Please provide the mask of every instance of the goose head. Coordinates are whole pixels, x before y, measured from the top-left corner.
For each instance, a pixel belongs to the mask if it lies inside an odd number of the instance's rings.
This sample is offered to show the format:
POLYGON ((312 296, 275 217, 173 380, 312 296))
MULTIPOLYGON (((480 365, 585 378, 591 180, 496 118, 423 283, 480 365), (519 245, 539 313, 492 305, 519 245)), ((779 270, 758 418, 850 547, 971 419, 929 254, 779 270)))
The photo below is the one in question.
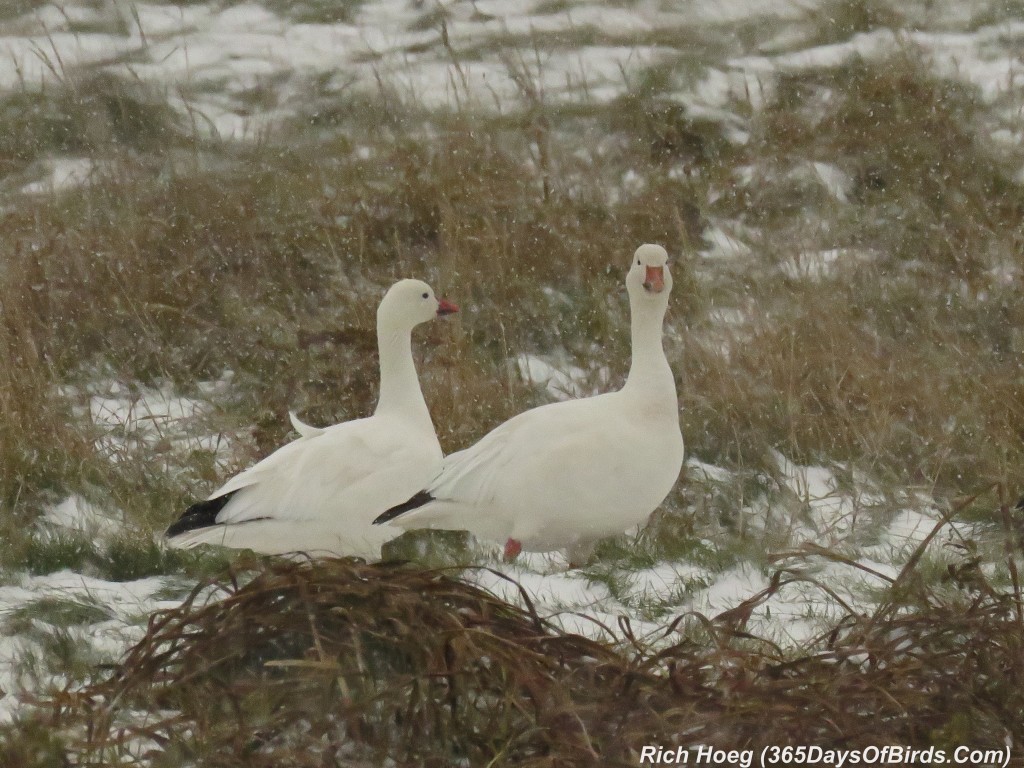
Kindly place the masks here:
POLYGON ((672 286, 672 278, 668 268, 668 256, 666 251, 662 246, 654 244, 643 244, 635 252, 626 281, 629 292, 632 297, 658 297, 666 301, 672 286))
POLYGON ((411 279, 403 279, 394 284, 386 293, 379 306, 377 314, 378 328, 393 331, 410 330, 415 326, 438 317, 448 315, 459 311, 457 306, 443 299, 438 299, 429 285, 422 281, 411 279))

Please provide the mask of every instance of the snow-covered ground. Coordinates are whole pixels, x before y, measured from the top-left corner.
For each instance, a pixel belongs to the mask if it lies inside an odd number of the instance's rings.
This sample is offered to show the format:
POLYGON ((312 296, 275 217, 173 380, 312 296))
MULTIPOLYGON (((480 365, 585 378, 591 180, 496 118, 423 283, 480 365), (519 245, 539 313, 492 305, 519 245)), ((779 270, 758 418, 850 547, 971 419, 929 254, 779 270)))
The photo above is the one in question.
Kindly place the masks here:
MULTIPOLYGON (((628 619, 633 636, 655 642, 666 639, 664 625, 675 616, 695 611, 712 618, 769 587, 774 569, 789 566, 793 579, 757 607, 746 626, 755 633, 793 646, 805 643, 849 609, 868 613, 875 596, 942 518, 925 494, 908 494, 904 509, 887 521, 870 513, 884 501, 867 483, 846 489, 832 468, 798 465, 777 454, 773 493, 757 497, 737 512, 756 538, 786 543, 772 568, 740 560, 718 570, 687 561, 665 561, 641 570, 617 572, 615 591, 590 571, 568 571, 564 556, 525 553, 513 564, 502 563, 496 546, 485 569, 467 572, 471 580, 512 602, 522 602, 521 585, 538 611, 568 630, 602 638, 618 634, 620 617, 628 619), (826 548, 865 566, 865 571, 816 553, 814 547, 826 548)), ((77 646, 76 658, 98 663, 112 663, 139 639, 151 612, 179 604, 168 595, 184 595, 189 589, 181 576, 156 576, 120 583, 62 569, 46 575, 21 574, 0 589, 0 691, 0 722, 17 713, 20 692, 66 682, 64 676, 47 677, 46 639, 61 636, 77 646), (10 620, 27 609, 61 607, 53 624, 33 614, 27 624, 10 620)), ((193 398, 175 397, 166 387, 129 391, 107 381, 99 394, 86 394, 89 417, 99 429, 97 442, 112 462, 144 459, 133 448, 202 444, 228 455, 229 442, 201 432, 203 404, 193 398)), ((37 522, 35 535, 44 540, 70 534, 101 543, 114 539, 124 524, 115 511, 102 509, 77 495, 52 506, 37 522)), ((579 369, 560 370, 534 357, 519 359, 523 379, 545 385, 553 399, 577 392, 591 378, 579 369)), ((686 481, 709 491, 732 482, 731 471, 690 458, 685 466, 686 481)), ((943 543, 958 536, 972 537, 971 526, 951 524, 930 545, 933 557, 944 558, 943 543)), ((705 550, 714 554, 725 542, 704 541, 705 550)), ((228 379, 205 387, 211 393, 230 384, 228 379)))
MULTIPOLYGON (((155 576, 129 581, 116 581, 65 569, 51 573, 10 575, 0 587, 0 723, 14 717, 19 705, 19 692, 36 690, 42 684, 63 685, 65 677, 47 674, 55 661, 47 654, 57 637, 74 646, 74 657, 98 664, 113 662, 142 637, 149 617, 154 611, 179 605, 179 600, 167 596, 187 594, 193 585, 176 576, 155 576)), ((144 462, 151 467, 157 458, 171 471, 186 464, 185 457, 197 447, 211 454, 222 469, 230 459, 231 441, 222 434, 210 435, 202 433, 208 402, 174 395, 170 388, 124 387, 116 382, 100 378, 86 391, 65 393, 80 403, 78 415, 96 427, 96 448, 111 462, 144 462)), ((56 541, 87 541, 100 548, 116 540, 128 526, 117 509, 106 509, 77 494, 50 506, 35 522, 34 537, 43 545, 56 541)), ((199 385, 200 392, 211 396, 229 384, 230 376, 220 381, 199 385)))
MULTIPOLYGON (((923 494, 906 497, 906 507, 885 521, 870 512, 883 506, 883 499, 868 489, 845 491, 830 468, 794 465, 779 454, 778 490, 770 496, 760 497, 739 511, 758 540, 785 541, 786 546, 771 549, 779 556, 770 569, 743 561, 719 570, 684 561, 661 562, 649 568, 620 574, 615 596, 600 582, 579 571, 567 571, 565 558, 555 555, 522 555, 514 566, 494 566, 526 588, 541 613, 553 617, 565 628, 600 637, 608 627, 615 629, 619 615, 630 618, 634 635, 657 642, 668 618, 695 611, 711 617, 737 606, 770 586, 773 571, 788 568, 787 583, 753 610, 747 628, 758 636, 770 637, 785 646, 805 645, 847 612, 869 613, 880 590, 897 577, 903 564, 940 523, 942 515, 923 494), (834 554, 862 565, 864 569, 833 559, 834 554)), ((928 555, 938 560, 949 559, 945 544, 978 536, 969 524, 950 523, 928 544, 928 555)), ((690 458, 684 471, 690 482, 726 482, 730 472, 690 458)), ((478 578, 480 583, 513 603, 521 598, 514 584, 484 571, 478 578)), ((710 553, 720 549, 724 542, 702 541, 710 553)))
MULTIPOLYGON (((718 121, 734 143, 747 140, 736 104, 759 108, 777 85, 779 73, 830 67, 856 57, 877 58, 907 47, 919 48, 939 75, 973 84, 993 108, 992 138, 1020 144, 1024 21, 999 16, 997 2, 937 2, 904 6, 914 31, 883 29, 819 45, 815 15, 830 5, 822 0, 697 0, 675 3, 647 0, 626 4, 508 0, 433 2, 374 0, 354 4, 350 19, 333 23, 299 20, 255 2, 134 3, 123 0, 48 3, 18 17, 0 17, 0 89, 40 88, 85 63, 123 73, 167 90, 176 106, 205 116, 204 129, 220 137, 245 138, 306 108, 320 96, 352 88, 377 89, 383 81, 427 106, 513 111, 532 100, 606 102, 627 92, 646 68, 715 47, 719 54, 676 83, 670 95, 693 116, 718 121), (739 28, 761 30, 756 56, 742 52, 735 37, 739 28), (255 89, 270 89, 274 97, 255 103, 245 96, 255 89)), ((772 567, 788 566, 799 579, 782 587, 752 613, 750 629, 789 643, 804 643, 845 608, 823 586, 856 610, 870 610, 875 590, 892 577, 943 516, 926 494, 906 491, 898 513, 881 520, 871 510, 891 506, 866 478, 839 481, 841 467, 799 466, 779 454, 766 493, 744 501, 736 516, 784 556, 772 567), (819 553, 820 546, 865 566, 864 571, 819 553)), ((720 568, 681 560, 621 574, 614 589, 590 572, 566 572, 560 558, 533 555, 510 565, 494 565, 527 588, 539 609, 572 629, 596 635, 628 616, 637 635, 656 636, 666 618, 693 610, 715 616, 768 587, 773 569, 735 559, 720 568)), ((148 613, 175 602, 165 597, 181 585, 159 576, 119 584, 67 571, 44 575, 16 574, 0 592, 0 721, 18 710, 18 691, 40 685, 32 660, 49 628, 39 619, 11 621, 26 605, 54 600, 88 608, 68 631, 91 660, 113 660, 140 635, 148 613)), ((196 447, 214 451, 224 467, 230 456, 230 440, 202 431, 206 401, 159 390, 108 384, 80 395, 81 415, 99 429, 99 445, 112 462, 131 461, 138 451, 165 450, 168 462, 196 447)), ((512 361, 523 378, 545 388, 552 399, 584 395, 607 384, 607 371, 584 371, 565 364, 554 349, 550 355, 522 355, 512 361)), ((40 538, 66 529, 98 538, 112 536, 119 525, 117 514, 75 496, 55 505, 37 526, 40 538)), ((39 178, 23 189, 28 195, 88 182, 92 165, 80 158, 49 158, 38 166, 39 178)), ((792 279, 824 280, 841 260, 873 258, 868 252, 828 250, 798 254, 780 268, 792 279)), ((726 222, 712 222, 704 234, 703 268, 750 254, 741 229, 726 222)), ((847 203, 848 179, 827 163, 814 162, 799 171, 840 205, 847 203)), ((712 494, 733 481, 730 470, 689 459, 685 479, 712 494)), ((512 601, 520 598, 511 584, 483 570, 474 578, 512 601)), ((945 557, 944 542, 973 533, 966 526, 950 526, 930 544, 936 558, 945 557)), ((719 307, 724 323, 742 311, 719 307)), ((704 552, 715 554, 721 542, 704 541, 704 552)), ((231 387, 229 378, 210 387, 231 387)))
POLYGON ((114 662, 144 635, 147 619, 154 611, 176 605, 177 601, 165 601, 159 596, 169 588, 168 577, 152 577, 126 582, 114 582, 65 570, 37 576, 26 575, 15 584, 0 587, 0 621, 8 620, 21 609, 30 608, 40 615, 16 624, 19 632, 0 635, 0 688, 5 694, 0 700, 0 723, 15 717, 20 705, 19 693, 51 685, 60 686, 66 679, 49 671, 54 665, 46 650, 49 643, 63 635, 75 648, 74 657, 98 664, 114 662), (40 607, 61 609, 52 624, 40 607), (70 611, 82 618, 81 623, 65 623, 70 611))
MULTIPOLYGON (((941 75, 975 84, 992 104, 1006 100, 1006 121, 1013 121, 1022 83, 1018 53, 1024 21, 1000 17, 1001 3, 984 1, 896 4, 915 31, 878 30, 835 43, 810 46, 833 5, 825 0, 783 0, 668 3, 648 0, 621 7, 589 2, 550 3, 543 0, 461 0, 450 2, 374 0, 354 4, 350 21, 333 23, 297 22, 256 2, 164 3, 71 1, 49 4, 0 23, 0 89, 40 88, 81 64, 99 66, 160 87, 211 132, 225 138, 256 137, 266 125, 308 107, 311 94, 380 88, 383 82, 427 106, 514 110, 528 100, 604 102, 625 93, 646 68, 685 57, 700 64, 700 75, 677 83, 673 95, 695 117, 710 117, 733 127, 735 140, 744 140, 735 104, 761 105, 776 86, 778 74, 833 67, 856 58, 875 59, 912 46, 920 49, 941 75), (761 30, 758 55, 738 55, 737 28, 761 30), (245 96, 255 89, 270 89, 274 98, 257 104, 245 96), (710 48, 721 53, 713 62, 699 58, 710 48)), ((61 184, 88 174, 63 166, 55 170, 61 184)))

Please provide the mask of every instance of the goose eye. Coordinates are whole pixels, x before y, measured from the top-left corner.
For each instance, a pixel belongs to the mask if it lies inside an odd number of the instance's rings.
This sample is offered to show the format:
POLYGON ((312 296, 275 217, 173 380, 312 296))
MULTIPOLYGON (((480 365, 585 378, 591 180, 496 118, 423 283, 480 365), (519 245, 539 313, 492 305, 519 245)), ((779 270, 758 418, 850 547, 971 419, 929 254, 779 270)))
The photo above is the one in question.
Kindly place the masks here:
POLYGON ((426 292, 425 292, 422 294, 422 298, 425 299, 429 298, 429 294, 426 292))
POLYGON ((640 258, 639 260, 638 258, 636 264, 639 265, 641 264, 640 258))

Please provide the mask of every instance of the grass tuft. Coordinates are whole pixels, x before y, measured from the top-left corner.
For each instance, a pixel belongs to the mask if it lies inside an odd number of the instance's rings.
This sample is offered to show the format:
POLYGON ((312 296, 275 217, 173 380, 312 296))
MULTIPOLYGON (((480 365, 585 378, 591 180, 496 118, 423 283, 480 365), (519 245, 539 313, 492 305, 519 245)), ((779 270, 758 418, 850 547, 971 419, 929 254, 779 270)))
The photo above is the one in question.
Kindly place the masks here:
POLYGON ((181 120, 161 94, 135 80, 109 73, 80 74, 62 72, 59 81, 40 90, 23 89, 0 97, 0 170, 5 174, 22 169, 31 161, 54 156, 78 156, 101 157, 116 151, 132 150, 158 154, 187 144, 181 120))
MULTIPOLYGON (((222 597, 205 603, 210 585, 202 585, 181 607, 153 617, 147 635, 116 670, 81 693, 56 693, 39 716, 66 739, 66 755, 85 767, 125 756, 142 744, 164 745, 152 755, 157 761, 212 759, 224 765, 319 765, 342 754, 355 761, 464 761, 497 765, 585 765, 599 756, 608 765, 628 765, 643 744, 674 745, 685 727, 687 745, 713 738, 758 749, 771 743, 810 743, 858 748, 879 743, 1000 746, 1005 736, 1021 739, 1022 648, 1020 586, 999 587, 965 562, 951 571, 953 589, 939 590, 914 575, 926 542, 893 584, 889 597, 872 616, 847 615, 806 649, 785 652, 744 632, 745 616, 796 574, 780 570, 764 593, 713 619, 681 617, 670 624, 661 642, 651 647, 627 632, 621 646, 606 645, 555 629, 527 608, 513 607, 444 573, 336 560, 299 563, 268 562, 213 584, 222 597), (131 714, 141 709, 154 713, 142 720, 131 714)), ((19 728, 20 739, 33 732, 31 722, 19 728)))

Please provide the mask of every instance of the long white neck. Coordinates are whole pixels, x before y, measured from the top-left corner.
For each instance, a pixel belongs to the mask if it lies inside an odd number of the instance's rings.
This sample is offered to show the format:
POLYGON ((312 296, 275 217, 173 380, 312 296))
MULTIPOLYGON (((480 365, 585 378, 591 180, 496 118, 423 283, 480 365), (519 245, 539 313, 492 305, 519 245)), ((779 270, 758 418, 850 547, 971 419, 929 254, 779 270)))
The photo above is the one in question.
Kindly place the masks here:
POLYGON ((653 301, 645 296, 635 296, 630 293, 632 358, 630 370, 622 392, 632 397, 641 397, 647 400, 668 405, 670 400, 673 409, 678 408, 674 376, 664 353, 662 342, 664 316, 667 309, 667 295, 653 301))
POLYGON ((378 402, 375 414, 388 415, 396 414, 413 420, 432 432, 433 426, 420 386, 411 350, 411 329, 389 329, 378 324, 378 344, 380 371, 380 389, 378 402))

